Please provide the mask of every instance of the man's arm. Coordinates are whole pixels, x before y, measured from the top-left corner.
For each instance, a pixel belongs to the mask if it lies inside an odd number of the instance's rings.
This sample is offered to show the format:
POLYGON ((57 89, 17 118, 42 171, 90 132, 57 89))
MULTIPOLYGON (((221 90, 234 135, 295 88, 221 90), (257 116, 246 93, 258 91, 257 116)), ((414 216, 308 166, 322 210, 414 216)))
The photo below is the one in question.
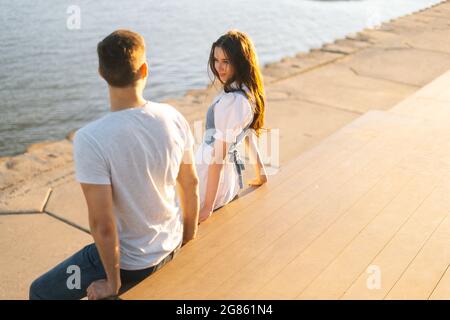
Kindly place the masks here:
POLYGON ((86 199, 89 213, 89 221, 91 233, 93 237, 108 279, 95 281, 88 287, 87 291, 89 299, 100 299, 109 297, 117 294, 121 286, 120 273, 120 252, 118 236, 116 225, 112 209, 112 189, 110 185, 86 184, 82 183, 81 186, 86 199))
POLYGON ((183 159, 180 165, 179 171, 177 179, 180 202, 183 213, 184 228, 183 239, 183 245, 195 238, 197 230, 199 207, 199 195, 198 178, 194 163, 192 148, 185 151, 183 159))

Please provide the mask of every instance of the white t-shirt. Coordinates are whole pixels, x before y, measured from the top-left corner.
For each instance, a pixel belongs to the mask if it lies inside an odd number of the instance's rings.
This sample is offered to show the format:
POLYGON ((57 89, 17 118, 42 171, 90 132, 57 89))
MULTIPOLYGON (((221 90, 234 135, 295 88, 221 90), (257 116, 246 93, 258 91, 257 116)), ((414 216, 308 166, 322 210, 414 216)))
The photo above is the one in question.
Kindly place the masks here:
POLYGON ((121 268, 127 270, 141 270, 157 264, 177 247, 181 243, 183 235, 183 215, 176 196, 176 181, 184 151, 193 147, 194 141, 188 123, 182 115, 170 105, 148 102, 145 106, 110 113, 78 130, 74 139, 74 156, 77 180, 81 183, 94 184, 111 184, 113 191, 113 209, 116 219, 120 243, 121 268))
MULTIPOLYGON (((253 112, 252 107, 248 99, 242 94, 238 92, 227 92, 222 91, 213 101, 218 101, 214 108, 214 119, 215 129, 214 138, 228 143, 235 143, 238 136, 253 119, 253 112)), ((230 202, 238 193, 240 189, 239 182, 239 177, 236 170, 235 164, 226 156, 221 174, 214 207, 216 209, 230 202)), ((200 206, 203 207, 206 193, 209 165, 212 161, 214 148, 203 141, 197 150, 195 156, 196 168, 199 179, 200 206)), ((248 91, 246 87, 243 88, 248 91)))

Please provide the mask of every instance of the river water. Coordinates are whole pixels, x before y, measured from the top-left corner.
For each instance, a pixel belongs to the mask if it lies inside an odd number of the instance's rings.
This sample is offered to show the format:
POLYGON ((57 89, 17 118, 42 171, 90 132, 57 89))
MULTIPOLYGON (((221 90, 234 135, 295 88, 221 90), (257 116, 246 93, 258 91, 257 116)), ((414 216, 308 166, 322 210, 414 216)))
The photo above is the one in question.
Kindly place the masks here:
POLYGON ((228 30, 234 28, 244 31, 251 36, 255 44, 261 65, 303 51, 315 48, 351 33, 430 6, 442 1, 438 0, 363 0, 359 1, 265 0, 229 0, 225 1, 205 0, 134 0, 122 1, 100 0, 92 1, 0 0, 0 156, 12 155, 23 152, 29 144, 45 140, 62 140, 70 130, 78 128, 108 111, 107 85, 97 74, 96 44, 106 35, 119 28, 128 28, 145 36, 150 70, 149 80, 145 94, 146 98, 158 101, 183 95, 189 89, 205 87, 209 82, 207 71, 207 61, 211 43, 228 30))

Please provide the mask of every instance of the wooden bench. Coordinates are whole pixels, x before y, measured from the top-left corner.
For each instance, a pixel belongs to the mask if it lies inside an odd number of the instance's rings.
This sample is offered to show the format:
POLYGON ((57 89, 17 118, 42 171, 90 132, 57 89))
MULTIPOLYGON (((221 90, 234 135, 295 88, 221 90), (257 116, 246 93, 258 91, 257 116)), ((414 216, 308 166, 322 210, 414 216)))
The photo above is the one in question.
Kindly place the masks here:
POLYGON ((450 72, 436 80, 390 111, 370 111, 332 135, 287 165, 265 185, 220 209, 200 227, 197 239, 185 246, 173 261, 121 297, 123 299, 408 299, 450 298, 450 243, 447 238, 450 233, 450 94, 445 93, 450 89, 450 72))

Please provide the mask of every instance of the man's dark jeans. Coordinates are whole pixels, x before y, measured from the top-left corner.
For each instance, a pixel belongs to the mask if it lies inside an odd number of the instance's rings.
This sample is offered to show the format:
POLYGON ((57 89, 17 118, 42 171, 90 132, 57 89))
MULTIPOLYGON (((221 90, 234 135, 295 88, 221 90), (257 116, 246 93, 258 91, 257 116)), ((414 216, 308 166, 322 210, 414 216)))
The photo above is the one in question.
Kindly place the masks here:
MULTIPOLYGON (((51 300, 70 300, 81 299, 87 296, 86 290, 92 282, 107 278, 98 252, 95 244, 90 244, 34 281, 30 287, 29 296, 30 300, 36 300, 40 299, 51 300), (74 269, 79 270, 79 282, 72 281, 75 274, 74 269)), ((120 273, 122 286, 119 292, 119 295, 130 289, 144 279, 159 269, 168 262, 173 259, 180 247, 178 247, 158 264, 149 268, 135 271, 121 270, 120 273)))

